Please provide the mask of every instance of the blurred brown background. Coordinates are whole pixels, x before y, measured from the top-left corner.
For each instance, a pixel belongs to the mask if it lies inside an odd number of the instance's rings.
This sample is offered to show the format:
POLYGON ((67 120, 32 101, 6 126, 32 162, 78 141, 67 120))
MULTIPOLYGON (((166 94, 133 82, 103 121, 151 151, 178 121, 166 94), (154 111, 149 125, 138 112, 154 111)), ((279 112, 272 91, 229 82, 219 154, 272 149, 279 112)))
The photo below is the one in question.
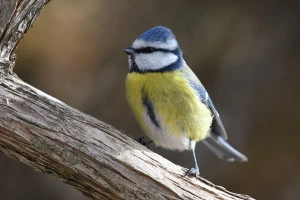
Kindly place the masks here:
MULTIPOLYGON (((285 200, 300 199, 300 150, 299 146, 300 136, 299 126, 300 100, 300 22, 299 5, 297 1, 177 1, 101 0, 62 0, 49 2, 34 26, 21 42, 17 51, 17 64, 15 70, 22 79, 45 92, 84 112, 125 131, 133 137, 141 136, 142 132, 135 121, 127 105, 124 93, 124 80, 128 69, 127 56, 120 50, 129 45, 139 34, 156 25, 163 25, 171 28, 177 36, 187 62, 204 84, 220 113, 227 129, 230 143, 249 157, 249 163, 226 163, 218 159, 199 142, 197 152, 201 173, 203 177, 234 192, 248 194, 257 199, 285 200)), ((35 171, 24 165, 0 154, 0 200, 32 200, 39 199, 74 200, 87 198, 74 189, 56 179, 35 171)), ((172 152, 152 146, 153 151, 157 152, 175 163, 188 168, 192 166, 192 152, 172 152)))

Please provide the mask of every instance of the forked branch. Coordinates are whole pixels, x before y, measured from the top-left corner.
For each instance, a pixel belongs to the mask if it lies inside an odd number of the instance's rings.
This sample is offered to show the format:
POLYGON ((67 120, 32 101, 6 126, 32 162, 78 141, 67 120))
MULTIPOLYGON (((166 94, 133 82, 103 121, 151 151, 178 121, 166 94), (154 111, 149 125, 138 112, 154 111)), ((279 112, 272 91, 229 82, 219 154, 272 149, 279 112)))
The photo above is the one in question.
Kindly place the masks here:
POLYGON ((94 199, 213 199, 253 199, 248 196, 232 193, 203 179, 183 177, 186 169, 174 164, 149 150, 121 132, 108 125, 73 108, 23 82, 12 72, 15 61, 14 51, 18 43, 48 1, 36 0, 0 0, 0 133, 0 150, 6 155, 22 162, 42 172, 53 175, 74 186, 88 196, 94 199))

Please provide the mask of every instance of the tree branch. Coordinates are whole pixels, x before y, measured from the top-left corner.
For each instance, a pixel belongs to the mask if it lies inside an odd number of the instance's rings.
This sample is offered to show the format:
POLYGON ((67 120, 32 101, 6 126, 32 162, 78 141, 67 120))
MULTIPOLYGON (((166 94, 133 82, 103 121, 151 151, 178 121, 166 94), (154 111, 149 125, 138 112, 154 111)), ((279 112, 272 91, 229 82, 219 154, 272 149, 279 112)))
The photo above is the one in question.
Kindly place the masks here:
POLYGON ((29 28, 44 6, 49 1, 35 0, 1 0, 0 5, 0 120, 0 150, 6 155, 22 162, 42 172, 53 175, 74 186, 88 196, 94 199, 222 199, 253 199, 248 196, 232 193, 203 179, 184 177, 186 169, 174 164, 149 150, 121 132, 108 125, 73 108, 23 82, 12 72, 15 61, 14 51, 19 41, 29 28))

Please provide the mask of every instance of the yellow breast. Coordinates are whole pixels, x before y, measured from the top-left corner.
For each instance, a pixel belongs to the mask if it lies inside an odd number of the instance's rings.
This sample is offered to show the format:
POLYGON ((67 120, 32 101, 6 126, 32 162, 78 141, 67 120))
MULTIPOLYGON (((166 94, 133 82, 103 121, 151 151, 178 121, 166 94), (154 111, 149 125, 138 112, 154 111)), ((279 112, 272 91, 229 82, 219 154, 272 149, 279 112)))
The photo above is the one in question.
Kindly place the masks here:
POLYGON ((148 73, 142 74, 133 72, 128 74, 126 80, 126 94, 128 102, 137 120, 147 135, 158 145, 164 147, 165 141, 160 141, 162 137, 158 134, 164 134, 163 139, 168 140, 168 136, 178 138, 185 138, 197 141, 203 139, 208 135, 212 121, 212 117, 211 112, 207 106, 201 102, 197 93, 189 84, 185 77, 181 73, 178 69, 174 71, 161 73, 148 73), (149 124, 149 123, 145 118, 145 108, 143 104, 143 94, 147 94, 147 97, 152 104, 153 105, 154 113, 160 124, 161 132, 157 133, 149 124))

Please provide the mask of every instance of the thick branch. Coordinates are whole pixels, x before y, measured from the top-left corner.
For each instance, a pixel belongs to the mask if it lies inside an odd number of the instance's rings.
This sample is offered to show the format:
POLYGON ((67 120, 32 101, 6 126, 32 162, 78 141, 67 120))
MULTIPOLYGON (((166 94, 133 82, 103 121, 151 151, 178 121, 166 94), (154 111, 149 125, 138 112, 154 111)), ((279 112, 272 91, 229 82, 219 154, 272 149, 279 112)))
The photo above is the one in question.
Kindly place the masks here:
POLYGON ((87 195, 96 199, 225 199, 250 199, 250 197, 229 192, 222 188, 214 185, 203 179, 199 180, 192 178, 184 177, 185 169, 172 163, 139 144, 119 131, 108 125, 80 112, 28 85, 15 77, 11 76, 1 81, 0 86, 0 150, 9 156, 21 161, 43 172, 53 174, 69 184, 73 185, 87 195))
POLYGON ((176 165, 156 154, 110 126, 78 111, 23 82, 14 75, 12 71, 15 61, 14 51, 19 41, 32 24, 48 0, 0 0, 0 7, 0 132, 0 150, 7 155, 45 173, 53 175, 74 186, 88 196, 95 199, 233 199, 252 199, 247 196, 232 193, 203 179, 189 178, 183 176, 186 169, 176 165))
POLYGON ((17 45, 20 40, 32 25, 36 18, 40 13, 42 9, 50 0, 1 0, 0 3, 0 65, 0 76, 5 75, 9 73, 12 74, 12 71, 15 64, 15 59, 14 50, 16 49, 17 45))

